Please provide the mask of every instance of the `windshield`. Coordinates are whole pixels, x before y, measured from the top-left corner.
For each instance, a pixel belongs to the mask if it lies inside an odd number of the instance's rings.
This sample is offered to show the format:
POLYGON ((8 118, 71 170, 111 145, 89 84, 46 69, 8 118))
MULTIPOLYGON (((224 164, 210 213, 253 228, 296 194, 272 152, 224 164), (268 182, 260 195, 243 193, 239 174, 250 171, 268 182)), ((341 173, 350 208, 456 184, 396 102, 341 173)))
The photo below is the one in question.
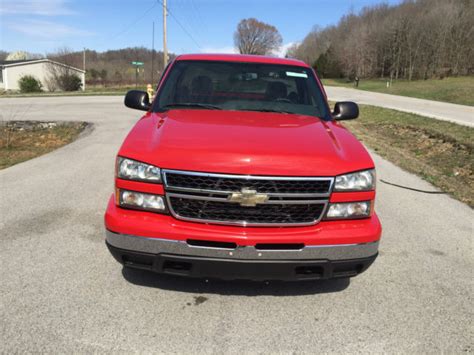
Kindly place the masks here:
POLYGON ((158 97, 154 104, 153 111, 161 111, 173 109, 215 109, 291 113, 309 115, 329 119, 327 105, 311 69, 295 66, 252 63, 205 61, 179 61, 172 66, 171 71, 161 89, 158 97))

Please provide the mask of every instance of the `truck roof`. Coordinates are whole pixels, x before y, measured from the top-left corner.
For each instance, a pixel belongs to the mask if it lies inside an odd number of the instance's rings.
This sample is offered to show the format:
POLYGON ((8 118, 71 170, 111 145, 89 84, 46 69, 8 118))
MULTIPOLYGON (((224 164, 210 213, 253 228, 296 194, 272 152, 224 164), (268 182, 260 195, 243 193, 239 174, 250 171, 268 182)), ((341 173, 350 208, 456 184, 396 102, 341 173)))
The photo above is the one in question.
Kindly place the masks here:
POLYGON ((294 59, 273 57, 256 55, 229 54, 183 54, 185 55, 180 55, 175 59, 179 61, 184 60, 197 60, 220 61, 237 62, 260 63, 273 64, 288 65, 304 67, 309 67, 305 62, 298 60, 294 59))

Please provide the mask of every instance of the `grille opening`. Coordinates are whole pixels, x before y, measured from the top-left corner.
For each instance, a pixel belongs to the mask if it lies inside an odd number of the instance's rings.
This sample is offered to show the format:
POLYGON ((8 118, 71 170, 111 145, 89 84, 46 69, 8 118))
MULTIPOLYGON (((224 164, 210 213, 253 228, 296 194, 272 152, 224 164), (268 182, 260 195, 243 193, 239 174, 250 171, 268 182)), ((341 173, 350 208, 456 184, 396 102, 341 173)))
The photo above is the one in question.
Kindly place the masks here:
POLYGON ((164 262, 163 267, 163 271, 166 272, 166 271, 171 272, 175 272, 187 274, 191 269, 192 264, 187 262, 183 262, 173 261, 168 260, 164 262))
POLYGON ((236 243, 228 242, 210 241, 202 240, 188 239, 187 242, 188 245, 199 247, 215 248, 226 249, 234 249, 238 248, 236 243))
POLYGON ((176 197, 171 195, 169 198, 170 205, 175 214, 184 219, 188 219, 212 221, 232 222, 238 224, 243 222, 261 224, 295 224, 299 223, 306 224, 312 224, 320 218, 325 206, 323 202, 319 204, 263 204, 252 207, 243 207, 234 203, 199 200, 190 199, 183 197, 176 197))
POLYGON ((229 195, 229 193, 227 192, 210 192, 190 191, 183 191, 179 190, 181 191, 175 191, 181 195, 195 196, 210 197, 216 197, 226 199, 229 195))
POLYGON ((306 266, 300 266, 295 268, 295 271, 297 275, 303 275, 312 276, 310 277, 318 276, 322 278, 324 274, 324 270, 322 266, 317 266, 310 265, 306 266))
POLYGON ((309 195, 310 196, 271 196, 269 197, 269 201, 319 201, 323 201, 327 199, 327 197, 317 197, 309 195))
POLYGON ((124 265, 132 266, 140 268, 144 268, 149 269, 152 267, 153 263, 153 258, 149 256, 141 255, 123 255, 122 258, 124 265))
POLYGON ((299 250, 303 249, 305 245, 302 243, 279 243, 281 244, 275 243, 259 243, 254 246, 258 250, 299 250))

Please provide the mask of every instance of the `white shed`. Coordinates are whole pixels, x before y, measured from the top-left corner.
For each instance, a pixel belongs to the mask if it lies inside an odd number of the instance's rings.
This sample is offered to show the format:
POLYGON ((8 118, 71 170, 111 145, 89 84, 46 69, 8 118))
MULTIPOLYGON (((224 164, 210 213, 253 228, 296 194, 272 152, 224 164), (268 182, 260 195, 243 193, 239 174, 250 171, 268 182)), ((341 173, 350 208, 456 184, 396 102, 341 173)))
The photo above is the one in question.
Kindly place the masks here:
POLYGON ((51 65, 55 65, 65 67, 79 76, 82 82, 82 90, 85 90, 85 71, 80 69, 46 59, 37 59, 33 60, 0 61, 0 89, 7 90, 19 90, 18 81, 23 75, 32 75, 41 81, 44 89, 47 89, 46 81, 49 76, 49 69, 51 65))

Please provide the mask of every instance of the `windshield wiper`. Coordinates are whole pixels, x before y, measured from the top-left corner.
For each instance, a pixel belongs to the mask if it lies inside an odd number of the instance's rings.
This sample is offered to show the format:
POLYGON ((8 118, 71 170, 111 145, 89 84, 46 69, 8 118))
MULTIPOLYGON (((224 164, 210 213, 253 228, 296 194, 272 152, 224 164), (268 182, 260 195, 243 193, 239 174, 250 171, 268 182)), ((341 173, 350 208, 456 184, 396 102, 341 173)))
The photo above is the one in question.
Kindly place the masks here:
POLYGON ((266 112, 272 112, 279 113, 290 114, 294 114, 294 112, 287 111, 283 110, 271 109, 244 109, 245 111, 249 111, 266 112))
POLYGON ((164 106, 159 109, 164 110, 168 110, 174 107, 185 107, 194 108, 192 107, 214 110, 222 110, 222 108, 214 105, 209 104, 195 103, 172 103, 164 106))

